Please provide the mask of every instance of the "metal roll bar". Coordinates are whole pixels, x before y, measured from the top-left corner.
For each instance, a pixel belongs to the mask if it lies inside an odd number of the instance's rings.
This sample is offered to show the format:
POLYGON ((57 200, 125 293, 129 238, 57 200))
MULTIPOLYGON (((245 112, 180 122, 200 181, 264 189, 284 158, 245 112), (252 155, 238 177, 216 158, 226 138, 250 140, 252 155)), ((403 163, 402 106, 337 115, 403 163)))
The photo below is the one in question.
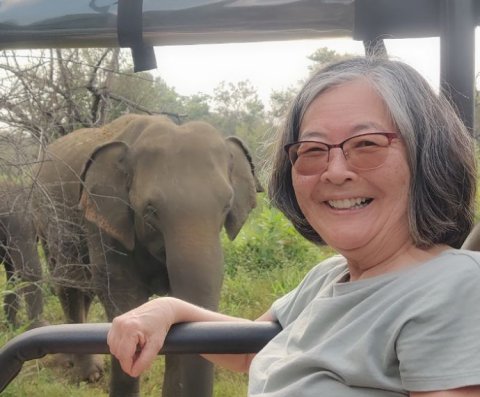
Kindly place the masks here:
MULTIPOLYGON (((17 375, 26 361, 41 358, 48 354, 62 353, 79 354, 109 354, 109 350, 106 342, 111 323, 99 323, 97 324, 69 324, 40 327, 26 332, 12 339, 0 349, 0 392, 2 392, 17 375)), ((243 323, 217 322, 180 323, 173 326, 167 335, 164 346, 158 354, 217 354, 229 354, 252 353, 257 352, 282 329, 278 323, 270 322, 247 322, 243 323)))

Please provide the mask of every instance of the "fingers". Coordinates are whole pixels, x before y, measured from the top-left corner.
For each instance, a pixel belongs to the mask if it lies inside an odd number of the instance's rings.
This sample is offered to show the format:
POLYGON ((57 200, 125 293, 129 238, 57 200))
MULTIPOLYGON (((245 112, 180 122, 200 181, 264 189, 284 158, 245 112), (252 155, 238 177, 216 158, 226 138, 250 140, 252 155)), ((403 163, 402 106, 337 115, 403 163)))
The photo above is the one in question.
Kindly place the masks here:
POLYGON ((107 343, 109 346, 111 354, 115 356, 119 361, 123 371, 132 376, 131 371, 137 356, 137 346, 142 346, 142 335, 137 331, 123 330, 123 325, 113 322, 107 337, 107 343))
POLYGON ((145 343, 143 343, 142 337, 126 337, 124 336, 116 339, 115 332, 111 338, 110 334, 106 341, 109 345, 111 353, 118 359, 122 369, 124 372, 133 377, 137 377, 151 366, 161 348, 161 344, 157 340, 153 339, 145 343))
POLYGON ((153 342, 148 343, 137 353, 136 358, 133 362, 129 375, 135 377, 139 376, 141 373, 150 368, 150 367, 157 356, 160 349, 157 343, 153 343, 153 342))
POLYGON ((170 323, 165 324, 159 312, 153 311, 146 305, 138 308, 117 317, 112 321, 112 325, 108 333, 107 340, 111 354, 117 358, 123 371, 133 377, 137 377, 144 371, 149 368, 163 345, 164 340, 170 326, 170 323))

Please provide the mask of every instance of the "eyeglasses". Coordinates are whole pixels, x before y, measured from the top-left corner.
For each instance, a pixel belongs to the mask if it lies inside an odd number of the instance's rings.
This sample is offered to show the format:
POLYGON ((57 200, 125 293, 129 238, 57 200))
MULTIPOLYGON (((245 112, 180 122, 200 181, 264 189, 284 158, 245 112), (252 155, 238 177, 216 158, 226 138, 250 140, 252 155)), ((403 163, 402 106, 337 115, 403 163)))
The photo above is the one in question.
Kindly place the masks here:
POLYGON ((393 139, 399 138, 398 133, 384 132, 377 132, 363 134, 351 137, 338 144, 329 144, 318 141, 301 141, 290 143, 284 146, 286 152, 292 165, 297 173, 301 175, 311 175, 322 173, 328 166, 330 150, 336 148, 341 149, 349 166, 358 170, 369 170, 377 168, 384 164, 387 158, 389 151, 389 147, 393 139))

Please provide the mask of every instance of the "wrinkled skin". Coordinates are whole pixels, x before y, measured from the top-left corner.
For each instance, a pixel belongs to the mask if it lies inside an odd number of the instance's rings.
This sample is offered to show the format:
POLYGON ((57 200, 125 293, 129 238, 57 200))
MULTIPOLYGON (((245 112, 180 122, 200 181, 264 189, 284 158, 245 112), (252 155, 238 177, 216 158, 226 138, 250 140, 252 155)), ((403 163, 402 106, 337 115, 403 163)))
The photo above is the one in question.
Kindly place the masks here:
MULTIPOLYGON (((219 235, 223 225, 232 240, 236 236, 256 202, 256 191, 260 191, 247 150, 238 139, 225 139, 210 125, 198 122, 178 126, 162 116, 126 115, 101 129, 82 129, 55 141, 48 147, 45 160, 38 170, 38 193, 35 200, 40 216, 37 222, 67 321, 71 323, 84 323, 93 296, 97 295, 104 307, 109 320, 147 301, 150 296, 168 294, 214 310, 218 307, 223 276, 223 257, 219 235)), ((166 372, 162 395, 173 397, 211 396, 213 375, 211 365, 198 356, 171 356, 166 358, 166 372)), ((117 361, 113 358, 110 396, 139 396, 138 381, 122 373, 117 361)), ((101 375, 101 365, 91 357, 77 358, 75 364, 80 372, 79 377, 95 380, 101 375)))
POLYGON ((42 320, 43 306, 43 296, 41 287, 42 271, 37 249, 37 245, 31 210, 28 199, 31 191, 30 187, 10 182, 1 182, 0 189, 0 257, 5 267, 8 289, 4 296, 4 309, 7 319, 14 327, 18 327, 20 324, 17 318, 17 313, 20 306, 20 296, 24 298, 26 305, 27 316, 30 328, 45 325, 42 320), (22 286, 15 292, 15 285, 18 281, 22 286))

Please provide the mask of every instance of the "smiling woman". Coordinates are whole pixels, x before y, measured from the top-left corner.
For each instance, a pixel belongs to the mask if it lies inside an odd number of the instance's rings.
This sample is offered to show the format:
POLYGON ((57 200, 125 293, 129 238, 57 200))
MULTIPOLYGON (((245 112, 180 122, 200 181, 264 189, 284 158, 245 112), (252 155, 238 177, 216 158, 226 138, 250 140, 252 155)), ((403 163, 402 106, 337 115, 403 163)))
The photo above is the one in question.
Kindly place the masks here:
MULTIPOLYGON (((461 397, 480 394, 480 313, 477 308, 480 297, 480 254, 457 249, 472 226, 476 171, 473 140, 445 98, 439 97, 416 71, 403 63, 378 58, 360 57, 333 64, 315 73, 305 84, 293 102, 277 141, 269 190, 270 197, 305 237, 317 243, 326 242, 340 253, 314 267, 294 290, 277 300, 257 321, 278 321, 284 329, 256 355, 209 355, 205 357, 215 363, 237 371, 249 371, 249 397, 282 397, 286 395, 362 397, 410 396, 461 397)), ((172 324, 189 321, 245 321, 209 311, 172 298, 161 298, 150 302, 114 319, 108 338, 109 347, 127 373, 135 377, 150 365, 172 324)))

